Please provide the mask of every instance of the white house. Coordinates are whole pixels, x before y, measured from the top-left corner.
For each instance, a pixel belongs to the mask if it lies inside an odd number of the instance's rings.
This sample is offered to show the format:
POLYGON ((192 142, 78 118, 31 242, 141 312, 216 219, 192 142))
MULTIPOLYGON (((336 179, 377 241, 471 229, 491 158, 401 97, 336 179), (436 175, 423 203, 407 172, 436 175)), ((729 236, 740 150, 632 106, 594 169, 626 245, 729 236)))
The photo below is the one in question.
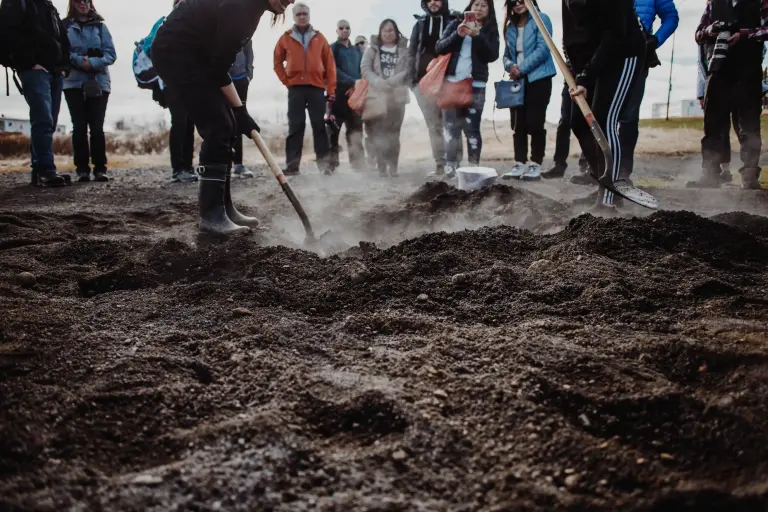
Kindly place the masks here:
MULTIPOLYGON (((30 121, 26 119, 8 118, 4 116, 0 116, 0 133, 20 133, 27 136, 31 136, 31 125, 30 121)), ((66 134, 66 125, 58 125, 56 131, 59 134, 66 134)))
MULTIPOLYGON (((676 118, 681 117, 685 118, 690 117, 703 117, 704 113, 698 101, 693 99, 681 100, 679 103, 671 103, 670 108, 669 115, 676 118)), ((654 103, 652 106, 652 118, 657 119, 666 117, 666 111, 667 105, 665 101, 664 103, 654 103)))

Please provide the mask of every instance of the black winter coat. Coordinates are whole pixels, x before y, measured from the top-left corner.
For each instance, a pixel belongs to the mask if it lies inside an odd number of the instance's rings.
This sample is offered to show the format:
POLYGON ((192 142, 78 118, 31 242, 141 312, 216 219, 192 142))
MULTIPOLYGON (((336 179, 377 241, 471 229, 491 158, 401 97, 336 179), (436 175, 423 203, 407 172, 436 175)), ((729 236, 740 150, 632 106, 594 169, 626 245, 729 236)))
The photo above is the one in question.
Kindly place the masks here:
MULTIPOLYGON (((472 46, 472 80, 482 82, 487 82, 489 78, 489 63, 496 61, 499 57, 500 49, 500 38, 497 23, 486 23, 482 27, 478 36, 473 39, 472 46)), ((457 30, 462 20, 454 20, 445 30, 436 47, 438 55, 452 54, 446 75, 449 76, 454 74, 458 62, 463 40, 458 34, 457 30)))
POLYGON ((12 67, 18 71, 26 71, 38 64, 50 71, 57 73, 69 70, 70 46, 66 28, 53 4, 48 0, 25 0, 23 9, 21 0, 2 0, 0 7, 0 43, 3 47, 3 52, 10 54, 12 67))
POLYGON ((152 46, 152 61, 161 77, 166 81, 178 84, 205 83, 218 87, 224 87, 231 83, 230 69, 240 51, 251 39, 263 14, 269 10, 269 0, 183 0, 168 16, 158 31, 152 46))

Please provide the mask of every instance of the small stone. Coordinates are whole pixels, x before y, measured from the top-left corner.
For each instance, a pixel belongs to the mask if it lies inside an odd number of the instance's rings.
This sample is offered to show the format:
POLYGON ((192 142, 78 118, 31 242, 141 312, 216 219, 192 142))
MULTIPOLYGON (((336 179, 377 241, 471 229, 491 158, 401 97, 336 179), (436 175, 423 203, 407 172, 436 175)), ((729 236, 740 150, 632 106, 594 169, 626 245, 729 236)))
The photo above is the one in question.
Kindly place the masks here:
POLYGON ((133 484, 138 485, 160 485, 163 481, 162 477, 147 474, 143 474, 135 477, 132 481, 133 484))
POLYGON ((554 268, 554 264, 552 261, 544 259, 534 261, 529 267, 529 270, 535 272, 545 272, 554 268))
POLYGON ((532 441, 538 439, 539 437, 537 433, 530 433, 527 439, 532 441))
POLYGON ((36 279, 35 275, 29 272, 22 272, 17 275, 17 280, 19 285, 25 288, 33 288, 36 284, 36 279))
POLYGON ((586 415, 587 414, 580 414, 578 418, 583 425, 583 426, 588 427, 592 426, 591 425, 591 423, 589 419, 586 415))
POLYGON ((675 460, 674 456, 670 455, 672 454, 665 453, 661 453, 660 456, 661 459, 667 461, 671 461, 675 460))
POLYGON ((597 483, 601 486, 606 486, 608 483, 609 482, 605 479, 602 479, 597 483))
POLYGON ((423 303, 427 302, 429 300, 429 296, 426 294, 421 294, 417 297, 417 301, 423 303))
POLYGON ((600 449, 605 449, 609 446, 609 442, 606 441, 602 443, 599 446, 600 449))
POLYGON ((468 275, 466 274, 460 273, 453 276, 452 275, 451 281, 453 285, 460 285, 466 283, 468 280, 468 275))
POLYGON ((350 278, 353 284, 357 284, 357 285, 365 283, 370 277, 370 273, 367 269, 363 268, 350 273, 350 278))
POLYGON ((234 317, 239 317, 252 316, 253 314, 249 309, 240 307, 241 308, 234 308, 232 312, 234 317))
POLYGON ((448 395, 444 390, 440 389, 435 389, 437 390, 433 391, 433 395, 438 398, 443 400, 448 399, 448 395))
POLYGON ((705 362, 704 364, 700 365, 698 369, 698 372, 702 374, 707 373, 708 371, 708 366, 705 362))
POLYGON ((241 446, 245 445, 245 439, 243 438, 239 438, 238 440, 238 444, 241 446))
POLYGON ((575 470, 571 468, 568 468, 564 470, 564 473, 567 475, 571 475, 575 474, 575 470))
POLYGON ((645 465, 646 459, 641 457, 636 460, 636 463, 639 465, 643 465, 644 463, 645 465))
POLYGON ((399 449, 392 453, 392 460, 400 462, 406 460, 408 457, 407 453, 403 450, 399 449))
POLYGON ((567 476, 564 481, 564 484, 567 489, 574 489, 578 486, 580 479, 579 475, 575 474, 574 474, 567 476))

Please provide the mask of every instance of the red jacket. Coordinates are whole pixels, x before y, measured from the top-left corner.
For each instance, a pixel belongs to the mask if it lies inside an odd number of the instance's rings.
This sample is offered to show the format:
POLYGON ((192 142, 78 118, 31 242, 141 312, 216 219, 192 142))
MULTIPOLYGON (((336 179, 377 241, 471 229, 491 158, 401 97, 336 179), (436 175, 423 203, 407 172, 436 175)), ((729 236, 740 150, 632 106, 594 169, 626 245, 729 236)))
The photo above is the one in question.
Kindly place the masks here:
POLYGON ((309 85, 324 89, 331 95, 335 94, 336 88, 336 69, 335 60, 327 40, 321 33, 316 31, 310 26, 303 35, 294 27, 283 34, 276 45, 274 52, 274 68, 278 77, 286 87, 301 85, 309 85))

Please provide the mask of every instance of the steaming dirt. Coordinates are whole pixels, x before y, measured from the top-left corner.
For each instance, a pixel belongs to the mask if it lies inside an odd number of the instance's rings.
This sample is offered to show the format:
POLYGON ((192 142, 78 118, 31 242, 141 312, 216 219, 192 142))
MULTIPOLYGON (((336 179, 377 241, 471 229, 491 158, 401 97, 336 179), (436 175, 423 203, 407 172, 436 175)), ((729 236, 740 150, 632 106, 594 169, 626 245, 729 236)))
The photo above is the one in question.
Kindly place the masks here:
POLYGON ((305 176, 293 181, 320 231, 332 228, 338 244, 357 238, 353 248, 328 257, 271 243, 298 244, 304 234, 278 188, 266 178, 237 183, 237 197, 267 221, 264 231, 218 244, 196 244, 194 186, 160 186, 165 175, 159 170, 119 172, 108 188, 94 184, 53 191, 26 188, 20 174, 0 177, 0 510, 765 510, 768 506, 768 225, 765 192, 656 190, 668 205, 686 203, 709 218, 685 211, 666 211, 643 217, 606 219, 582 216, 563 199, 588 193, 553 184, 501 186, 470 195, 408 171, 396 182, 361 175, 305 176))

